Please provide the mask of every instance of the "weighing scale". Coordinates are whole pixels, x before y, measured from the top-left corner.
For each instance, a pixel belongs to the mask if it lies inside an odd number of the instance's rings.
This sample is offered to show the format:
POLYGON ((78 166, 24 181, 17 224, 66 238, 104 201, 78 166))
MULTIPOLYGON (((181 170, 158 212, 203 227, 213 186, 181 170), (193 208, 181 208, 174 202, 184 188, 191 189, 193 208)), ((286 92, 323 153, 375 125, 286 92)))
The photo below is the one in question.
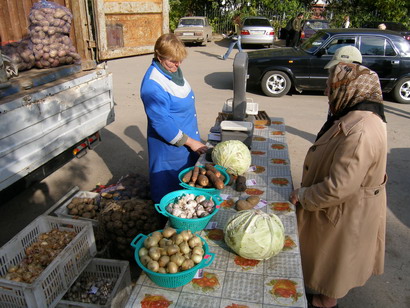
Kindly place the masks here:
POLYGON ((234 95, 233 99, 228 99, 223 106, 223 113, 228 115, 225 119, 220 121, 219 125, 221 138, 221 141, 234 140, 240 140, 251 149, 252 143, 252 139, 254 128, 254 123, 255 117, 258 113, 258 105, 251 100, 246 98, 246 81, 248 77, 247 71, 248 63, 248 54, 244 52, 240 52, 235 55, 233 66, 233 89, 234 95))

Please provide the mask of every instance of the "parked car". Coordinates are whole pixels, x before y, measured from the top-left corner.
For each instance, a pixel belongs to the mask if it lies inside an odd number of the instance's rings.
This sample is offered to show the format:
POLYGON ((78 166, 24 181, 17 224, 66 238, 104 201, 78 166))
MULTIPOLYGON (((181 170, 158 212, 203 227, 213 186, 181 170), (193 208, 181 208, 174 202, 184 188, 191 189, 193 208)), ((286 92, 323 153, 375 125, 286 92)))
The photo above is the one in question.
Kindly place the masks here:
POLYGON ((207 17, 199 16, 192 17, 184 17, 180 19, 177 27, 174 31, 174 34, 178 36, 184 43, 200 43, 203 45, 205 45, 213 39, 212 32, 213 34, 212 28, 209 23, 207 17))
POLYGON ((385 25, 387 30, 389 30, 396 31, 401 33, 405 39, 410 41, 410 30, 404 26, 402 23, 396 22, 376 21, 371 21, 373 22, 368 22, 362 25, 363 28, 375 28, 377 29, 380 24, 384 24, 385 25))
POLYGON ((324 29, 329 29, 330 27, 330 22, 326 20, 316 19, 310 19, 308 20, 304 20, 301 35, 301 39, 304 40, 309 38, 319 30, 324 29))
POLYGON ((274 42, 274 30, 268 18, 262 17, 248 17, 243 20, 243 22, 240 34, 241 38, 241 44, 260 44, 265 45, 272 46, 274 42))
POLYGON ((375 71, 379 76, 383 92, 391 92, 395 100, 400 103, 410 103, 410 44, 398 33, 387 30, 365 29, 328 29, 320 30, 298 47, 287 47, 252 51, 248 52, 248 86, 258 85, 267 96, 280 97, 288 93, 292 86, 298 91, 307 90, 325 90, 328 72, 324 67, 331 59, 336 50, 341 47, 348 45, 356 46, 361 52, 363 57, 363 65, 375 71))

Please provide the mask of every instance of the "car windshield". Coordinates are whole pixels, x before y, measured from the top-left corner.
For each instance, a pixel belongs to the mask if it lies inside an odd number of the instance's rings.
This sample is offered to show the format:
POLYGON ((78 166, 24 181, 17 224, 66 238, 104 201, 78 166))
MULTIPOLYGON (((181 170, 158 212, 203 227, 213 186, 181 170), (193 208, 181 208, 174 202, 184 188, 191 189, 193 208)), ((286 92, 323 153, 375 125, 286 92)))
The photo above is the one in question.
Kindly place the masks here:
POLYGON ((328 22, 317 20, 319 21, 307 21, 306 23, 306 27, 315 30, 323 29, 327 29, 329 28, 329 24, 328 22))
POLYGON ((270 20, 264 19, 245 19, 244 24, 242 25, 247 26, 257 26, 270 27, 271 25, 269 21, 270 20))
POLYGON ((304 50, 306 52, 311 54, 315 53, 318 48, 328 39, 330 35, 327 33, 320 31, 315 33, 312 37, 308 39, 301 44, 300 49, 304 50))
POLYGON ((204 26, 204 20, 200 19, 181 19, 179 23, 179 26, 185 27, 186 26, 204 26))

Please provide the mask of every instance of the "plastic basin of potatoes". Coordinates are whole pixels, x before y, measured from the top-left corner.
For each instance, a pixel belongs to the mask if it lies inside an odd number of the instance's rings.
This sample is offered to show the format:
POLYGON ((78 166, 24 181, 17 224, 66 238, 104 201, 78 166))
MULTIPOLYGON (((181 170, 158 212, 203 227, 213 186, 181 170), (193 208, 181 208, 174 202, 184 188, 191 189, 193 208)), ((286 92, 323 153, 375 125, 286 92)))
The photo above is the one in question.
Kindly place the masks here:
MULTIPOLYGON (((191 186, 188 184, 183 182, 182 180, 185 174, 190 171, 194 169, 194 167, 190 167, 183 170, 179 173, 178 178, 180 182, 180 185, 186 189, 202 191, 202 192, 206 192, 212 194, 220 194, 220 190, 216 188, 199 188, 191 186)), ((213 166, 225 177, 224 183, 225 187, 229 182, 230 181, 230 177, 225 168, 221 166, 217 165, 213 166)), ((204 166, 198 166, 204 168, 206 167, 204 166)))
POLYGON ((208 193, 196 190, 179 190, 167 194, 162 198, 159 204, 155 204, 155 207, 158 212, 168 218, 171 225, 174 229, 190 230, 194 232, 203 230, 211 219, 219 210, 220 204, 223 200, 219 195, 215 195, 208 193), (193 194, 196 196, 202 195, 208 200, 212 200, 215 204, 213 212, 206 216, 201 218, 181 218, 173 215, 166 210, 167 206, 171 203, 175 202, 178 198, 187 194, 193 194))
MULTIPOLYGON (((202 237, 198 236, 201 240, 203 244, 204 253, 203 260, 192 268, 188 270, 172 274, 165 274, 154 272, 150 270, 141 263, 139 256, 139 250, 144 246, 144 241, 149 235, 140 234, 135 237, 131 243, 131 246, 135 248, 134 257, 138 265, 154 283, 161 287, 170 288, 175 288, 186 285, 194 278, 197 271, 210 265, 213 261, 215 254, 210 252, 208 245, 202 237)), ((180 233, 182 230, 177 229, 177 233, 180 233)), ((161 232, 163 230, 157 230, 161 232)))

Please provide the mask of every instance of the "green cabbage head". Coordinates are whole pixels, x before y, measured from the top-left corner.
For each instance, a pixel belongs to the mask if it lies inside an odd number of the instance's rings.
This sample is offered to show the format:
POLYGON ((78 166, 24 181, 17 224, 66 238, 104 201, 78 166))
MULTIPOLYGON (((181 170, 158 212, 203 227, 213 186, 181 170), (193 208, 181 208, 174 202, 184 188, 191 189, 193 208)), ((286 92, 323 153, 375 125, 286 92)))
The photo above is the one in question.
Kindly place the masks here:
POLYGON ((230 218, 227 223, 224 230, 225 236, 225 241, 230 248, 241 257, 256 260, 266 260, 278 254, 283 249, 285 238, 283 225, 279 217, 274 214, 268 214, 259 210, 252 210, 240 211, 230 218))
POLYGON ((226 168, 229 173, 235 175, 241 175, 245 173, 249 168, 251 163, 251 154, 247 146, 242 142, 238 140, 227 140, 229 141, 224 141, 217 144, 212 151, 212 161, 216 164, 226 168))

